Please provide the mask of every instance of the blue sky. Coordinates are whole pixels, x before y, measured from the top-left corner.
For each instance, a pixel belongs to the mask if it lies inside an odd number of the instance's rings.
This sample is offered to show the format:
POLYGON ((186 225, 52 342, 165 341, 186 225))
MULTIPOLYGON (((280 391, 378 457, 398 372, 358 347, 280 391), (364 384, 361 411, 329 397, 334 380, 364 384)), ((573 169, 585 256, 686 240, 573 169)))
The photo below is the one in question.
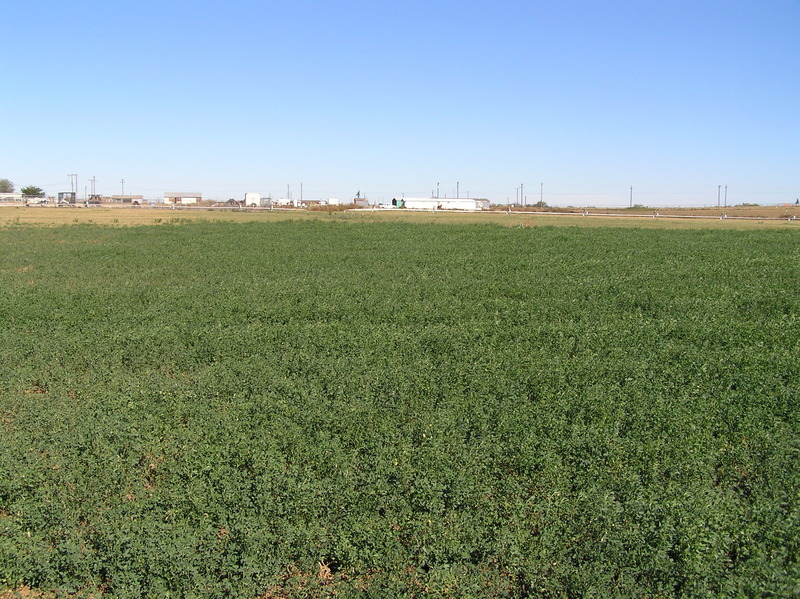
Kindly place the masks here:
POLYGON ((341 1, 114 2, 29 1, 6 5, 0 66, 7 86, 0 100, 0 175, 19 186, 36 185, 51 193, 70 189, 68 173, 77 173, 80 195, 94 175, 98 194, 127 193, 158 199, 166 191, 200 191, 209 199, 242 198, 246 191, 298 198, 302 182, 305 197, 352 197, 358 190, 376 202, 396 196, 429 196, 439 184, 439 193, 514 202, 521 183, 529 204, 543 198, 549 205, 628 205, 632 185, 634 203, 649 205, 716 205, 718 185, 728 185, 728 203, 784 203, 800 198, 800 1, 571 1, 341 1))

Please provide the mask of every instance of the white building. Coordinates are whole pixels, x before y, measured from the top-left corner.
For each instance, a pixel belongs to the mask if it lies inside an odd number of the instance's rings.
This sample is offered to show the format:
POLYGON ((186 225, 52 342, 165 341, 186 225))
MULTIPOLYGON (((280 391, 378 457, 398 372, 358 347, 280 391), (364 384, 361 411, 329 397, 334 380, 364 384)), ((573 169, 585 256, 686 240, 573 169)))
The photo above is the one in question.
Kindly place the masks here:
POLYGON ((464 210, 469 211, 486 210, 490 209, 490 203, 488 200, 467 198, 415 198, 393 198, 391 204, 393 207, 404 207, 408 209, 425 210, 464 210))
POLYGON ((197 204, 202 201, 202 193, 198 192, 164 192, 164 203, 173 204, 179 204, 186 205, 197 204))
POLYGON ((262 198, 261 193, 251 192, 246 192, 245 194, 244 203, 246 207, 269 207, 271 204, 271 198, 262 198))

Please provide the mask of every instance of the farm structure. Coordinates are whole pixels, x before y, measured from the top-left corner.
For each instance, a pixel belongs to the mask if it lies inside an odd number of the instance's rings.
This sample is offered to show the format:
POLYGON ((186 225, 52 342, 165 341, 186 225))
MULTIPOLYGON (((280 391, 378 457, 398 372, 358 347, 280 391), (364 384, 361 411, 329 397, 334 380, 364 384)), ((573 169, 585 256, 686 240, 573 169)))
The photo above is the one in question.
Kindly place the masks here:
POLYGON ((253 192, 246 192, 244 199, 244 205, 248 207, 269 207, 272 205, 272 201, 271 197, 262 197, 261 193, 253 192))
POLYGON ((144 198, 143 195, 113 195, 106 197, 100 197, 101 201, 118 204, 131 204, 138 203, 140 204, 144 202, 144 198))
POLYGON ((164 203, 173 204, 180 204, 187 205, 200 203, 202 200, 202 193, 198 192, 164 192, 164 203))
POLYGON ((299 199, 283 198, 279 198, 274 201, 276 206, 286 207, 305 208, 312 206, 335 205, 341 205, 340 199, 336 198, 305 198, 299 199))
POLYGON ((466 198, 411 198, 393 198, 390 204, 394 207, 404 207, 408 209, 427 210, 466 210, 470 211, 483 210, 487 210, 491 207, 489 200, 466 198))

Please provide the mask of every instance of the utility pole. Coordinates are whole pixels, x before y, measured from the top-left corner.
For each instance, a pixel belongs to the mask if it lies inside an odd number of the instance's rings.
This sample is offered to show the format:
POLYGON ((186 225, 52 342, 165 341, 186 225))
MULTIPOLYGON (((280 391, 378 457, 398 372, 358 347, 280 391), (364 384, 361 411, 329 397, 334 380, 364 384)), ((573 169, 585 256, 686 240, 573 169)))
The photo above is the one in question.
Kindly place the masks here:
POLYGON ((460 197, 459 194, 459 183, 457 180, 456 195, 456 199, 460 197))
POLYGON ((438 200, 439 196, 439 182, 437 182, 436 193, 436 197, 438 200))
POLYGON ((540 205, 543 206, 543 183, 544 182, 540 183, 540 205))
POLYGON ((720 205, 720 199, 721 185, 718 185, 718 201, 717 206, 719 209, 720 205))
POLYGON ((633 186, 631 186, 630 189, 630 206, 632 209, 633 203, 632 195, 633 191, 633 186))
POLYGON ((70 179, 71 191, 73 203, 77 203, 77 189, 78 185, 77 180, 78 174, 67 174, 70 179))
POLYGON ((95 194, 96 196, 96 178, 94 175, 91 180, 91 187, 93 197, 95 194))
POLYGON ((727 207, 727 191, 728 187, 726 183, 725 187, 724 200, 724 207, 727 207))
POLYGON ((124 196, 124 184, 125 182, 123 178, 121 181, 121 195, 124 196))

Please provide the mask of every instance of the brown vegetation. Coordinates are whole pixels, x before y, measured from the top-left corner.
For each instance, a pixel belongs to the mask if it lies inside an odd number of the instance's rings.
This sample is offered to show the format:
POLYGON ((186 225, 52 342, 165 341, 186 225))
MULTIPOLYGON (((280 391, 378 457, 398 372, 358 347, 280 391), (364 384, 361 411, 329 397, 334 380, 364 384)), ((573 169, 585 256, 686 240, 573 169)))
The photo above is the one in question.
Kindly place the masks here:
POLYGON ((174 209, 168 206, 133 206, 63 207, 39 206, 35 207, 7 206, 0 207, 0 227, 19 225, 58 226, 76 224, 95 224, 105 226, 125 226, 163 224, 172 225, 203 221, 250 222, 268 222, 284 220, 331 219, 359 222, 386 221, 457 223, 493 223, 511 226, 567 225, 574 226, 629 226, 653 228, 752 228, 800 226, 800 206, 791 205, 775 206, 736 206, 723 209, 711 208, 653 208, 636 207, 624 209, 594 208, 514 208, 509 211, 505 206, 484 212, 387 210, 353 210, 351 205, 337 206, 320 206, 309 209, 255 210, 251 209, 229 210, 204 207, 182 207, 174 209))

